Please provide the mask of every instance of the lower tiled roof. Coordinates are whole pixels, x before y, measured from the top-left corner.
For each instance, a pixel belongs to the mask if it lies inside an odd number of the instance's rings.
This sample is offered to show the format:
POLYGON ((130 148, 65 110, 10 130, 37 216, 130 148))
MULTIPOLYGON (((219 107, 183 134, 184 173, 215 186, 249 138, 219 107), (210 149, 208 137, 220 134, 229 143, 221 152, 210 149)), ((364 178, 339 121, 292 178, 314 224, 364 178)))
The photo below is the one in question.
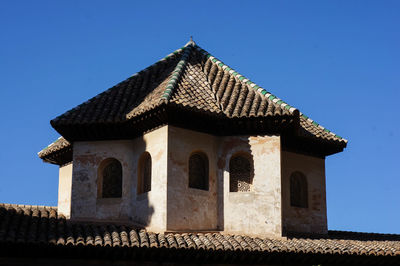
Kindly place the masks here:
POLYGON ((63 137, 61 136, 55 141, 39 152, 38 155, 43 161, 50 163, 61 165, 68 163, 73 160, 72 159, 72 144, 63 137))
POLYGON ((59 248, 67 247, 112 248, 124 248, 130 250, 130 248, 140 253, 150 249, 154 251, 161 250, 165 253, 178 251, 187 252, 194 256, 201 254, 209 259, 222 256, 226 259, 229 254, 241 254, 259 263, 268 261, 272 258, 277 259, 277 254, 280 259, 306 257, 314 263, 324 261, 332 262, 334 258, 338 261, 343 261, 344 257, 358 263, 361 258, 363 263, 381 261, 392 264, 400 263, 400 235, 391 235, 330 231, 327 235, 317 236, 296 236, 279 239, 252 237, 244 235, 233 235, 216 232, 202 233, 154 233, 129 225, 67 221, 62 215, 58 215, 56 207, 35 206, 4 204, 0 204, 0 245, 6 249, 12 249, 14 245, 27 245, 32 248, 36 245, 53 246, 59 248), (216 255, 210 258, 210 254, 216 255))
POLYGON ((300 117, 300 121, 299 136, 306 137, 310 137, 315 139, 319 139, 337 142, 343 142, 343 140, 339 139, 337 135, 333 134, 328 130, 316 123, 302 115, 300 117))
POLYGON ((61 136, 55 141, 50 144, 45 148, 38 153, 38 156, 43 159, 47 156, 53 153, 61 150, 65 148, 70 146, 70 142, 69 142, 64 138, 61 136))

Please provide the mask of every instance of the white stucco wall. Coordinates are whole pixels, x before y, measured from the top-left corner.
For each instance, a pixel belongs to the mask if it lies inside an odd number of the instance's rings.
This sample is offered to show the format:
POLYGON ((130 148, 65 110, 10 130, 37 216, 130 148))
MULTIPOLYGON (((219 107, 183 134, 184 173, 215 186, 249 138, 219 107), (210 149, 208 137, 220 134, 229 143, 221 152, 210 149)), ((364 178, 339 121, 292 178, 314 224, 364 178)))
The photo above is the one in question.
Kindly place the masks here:
POLYGON ((223 218, 220 222, 223 226, 223 230, 228 233, 242 234, 264 236, 281 236, 281 199, 280 136, 241 136, 239 137, 224 137, 220 138, 218 157, 218 166, 221 176, 219 186, 223 188, 223 193, 220 194, 223 203, 218 211, 223 212, 223 218), (254 165, 254 176, 252 188, 250 192, 229 192, 229 162, 231 157, 237 153, 242 152, 250 154, 253 159, 254 165))
POLYGON ((327 233, 327 220, 326 197, 325 168, 325 159, 295 153, 286 151, 282 151, 282 187, 283 225, 284 231, 291 232, 302 232, 327 233), (306 176, 308 185, 308 208, 290 207, 290 175, 295 171, 300 171, 306 176))
POLYGON ((62 166, 60 166, 59 171, 59 176, 58 197, 58 214, 60 215, 64 215, 67 219, 70 218, 71 208, 71 195, 72 177, 73 165, 74 164, 70 163, 69 164, 62 166))
POLYGON ((184 230, 184 231, 207 230, 217 230, 217 214, 217 173, 217 156, 218 138, 211 135, 175 127, 169 125, 168 130, 168 193, 167 202, 168 206, 167 213, 167 229, 171 231, 184 230), (205 153, 209 161, 209 187, 208 191, 193 188, 189 188, 188 162, 191 154, 200 151, 205 153))

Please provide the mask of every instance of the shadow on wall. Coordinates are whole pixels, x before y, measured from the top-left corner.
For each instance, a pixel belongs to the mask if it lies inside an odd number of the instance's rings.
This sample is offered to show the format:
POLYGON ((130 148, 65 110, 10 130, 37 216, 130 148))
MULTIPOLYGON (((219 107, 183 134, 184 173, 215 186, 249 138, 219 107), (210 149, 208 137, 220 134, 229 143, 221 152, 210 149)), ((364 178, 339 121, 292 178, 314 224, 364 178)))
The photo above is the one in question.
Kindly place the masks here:
POLYGON ((221 137, 221 139, 218 151, 217 171, 218 181, 218 230, 224 231, 226 228, 225 222, 231 223, 231 221, 225 221, 226 214, 223 212, 231 210, 225 210, 228 202, 225 202, 230 193, 237 193, 250 192, 252 189, 254 174, 254 160, 249 138, 248 136, 229 136, 227 137, 221 137))
MULTIPOLYGON (((130 213, 129 218, 131 222, 139 226, 145 227, 149 226, 159 228, 165 220, 161 205, 166 202, 166 191, 163 191, 162 184, 166 185, 166 180, 163 180, 166 170, 161 167, 164 167, 162 154, 167 153, 166 144, 164 150, 156 147, 162 146, 162 141, 153 136, 157 128, 144 136, 139 137, 133 140, 133 160, 130 162, 132 174, 127 174, 132 182, 127 182, 130 192, 125 194, 129 199, 130 213), (156 213, 154 205, 161 207, 156 213)), ((124 101, 120 109, 119 114, 123 120, 133 112, 142 112, 149 106, 154 104, 161 96, 172 72, 179 61, 180 56, 174 56, 151 67, 146 70, 139 72, 139 75, 135 75, 115 87, 116 90, 123 91, 124 97, 124 101)))
POLYGON ((155 211, 153 205, 156 201, 160 189, 157 185, 154 178, 157 173, 157 167, 159 162, 155 161, 153 151, 144 138, 145 137, 139 137, 133 141, 133 149, 134 153, 133 164, 133 170, 131 192, 131 197, 130 201, 132 205, 131 216, 132 222, 139 227, 149 227, 152 223, 152 217, 155 211))
POLYGON ((150 154, 146 150, 146 143, 142 136, 133 140, 83 142, 75 146, 76 152, 74 159, 74 175, 72 203, 72 215, 73 219, 80 220, 90 219, 94 218, 95 220, 126 223, 132 223, 141 227, 144 227, 150 224, 154 209, 152 205, 151 192, 152 163, 150 154), (85 178, 82 178, 84 172, 85 178))

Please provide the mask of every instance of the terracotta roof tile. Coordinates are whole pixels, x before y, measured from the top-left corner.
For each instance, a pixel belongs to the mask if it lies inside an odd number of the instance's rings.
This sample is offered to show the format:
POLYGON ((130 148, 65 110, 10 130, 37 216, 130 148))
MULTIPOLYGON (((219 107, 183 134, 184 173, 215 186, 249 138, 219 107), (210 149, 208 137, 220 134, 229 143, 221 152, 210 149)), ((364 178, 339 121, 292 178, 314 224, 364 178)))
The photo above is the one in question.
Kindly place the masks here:
POLYGON ((222 111, 229 116, 235 116, 266 115, 265 111, 269 110, 268 115, 279 115, 293 113, 296 109, 257 85, 202 49, 193 42, 189 42, 186 46, 178 50, 156 63, 106 91, 52 120, 54 126, 61 124, 83 124, 101 122, 107 122, 111 123, 126 120, 155 107, 160 103, 160 98, 169 100, 172 94, 174 102, 183 102, 187 105, 197 106, 200 101, 199 109, 210 109, 217 112, 222 111), (220 107, 215 106, 209 107, 208 104, 215 104, 215 100, 220 107), (179 93, 174 93, 177 86, 179 93), (268 101, 263 101, 264 97, 268 101))
POLYGON ((206 112, 215 113, 220 113, 221 111, 217 101, 213 92, 207 80, 207 76, 202 72, 202 68, 201 59, 194 53, 187 61, 185 68, 182 72, 177 84, 176 88, 171 93, 170 102, 176 104, 176 105, 187 106, 191 108, 195 108, 206 112))
POLYGON ((300 134, 301 136, 310 137, 318 139, 322 139, 332 141, 346 143, 348 141, 338 136, 307 117, 302 114, 301 113, 300 120, 300 134))
POLYGON ((132 117, 140 114, 160 104, 160 99, 163 94, 165 87, 171 76, 171 73, 179 59, 183 50, 181 48, 178 52, 159 62, 143 70, 124 81, 63 114, 52 121, 53 125, 64 124, 81 124, 104 123, 115 123, 125 121, 128 117, 132 117))

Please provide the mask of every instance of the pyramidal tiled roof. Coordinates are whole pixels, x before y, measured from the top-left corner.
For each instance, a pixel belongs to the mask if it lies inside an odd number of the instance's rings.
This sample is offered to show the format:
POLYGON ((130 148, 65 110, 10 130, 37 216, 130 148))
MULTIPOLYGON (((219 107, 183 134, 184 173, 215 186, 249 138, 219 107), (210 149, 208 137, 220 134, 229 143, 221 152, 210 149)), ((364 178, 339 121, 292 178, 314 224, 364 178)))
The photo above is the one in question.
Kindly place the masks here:
MULTIPOLYGON (((346 140, 323 127, 302 113, 297 109, 253 82, 201 48, 191 40, 184 46, 150 66, 102 93, 59 116, 51 121, 52 126, 56 129, 63 127, 85 125, 123 123, 161 106, 177 106, 181 108, 227 119, 236 118, 269 117, 278 117, 289 116, 298 117, 300 121, 299 135, 303 136, 320 139, 346 146, 346 140)), ((49 148, 45 148, 39 154, 45 154, 49 148)))
POLYGON ((109 123, 126 121, 156 107, 161 104, 173 104, 197 108, 203 111, 218 114, 223 114, 228 117, 240 117, 286 115, 296 113, 297 109, 289 105, 241 75, 199 47, 191 40, 189 43, 152 65, 102 93, 70 110, 51 121, 52 125, 71 124, 109 123))

